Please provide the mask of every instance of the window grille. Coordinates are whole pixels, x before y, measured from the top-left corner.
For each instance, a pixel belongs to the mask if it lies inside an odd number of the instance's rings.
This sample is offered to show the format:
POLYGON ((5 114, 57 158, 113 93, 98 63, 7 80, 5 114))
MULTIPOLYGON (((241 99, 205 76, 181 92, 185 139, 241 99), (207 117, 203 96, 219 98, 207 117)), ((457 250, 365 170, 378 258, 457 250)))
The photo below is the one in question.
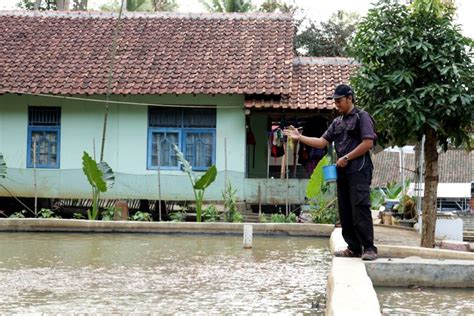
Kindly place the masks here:
POLYGON ((179 165, 176 153, 171 145, 176 144, 186 158, 190 163, 194 170, 205 170, 215 163, 215 143, 216 109, 210 109, 150 108, 149 108, 148 131, 148 161, 147 165, 148 169, 156 169, 160 166, 161 169, 179 169, 179 165))
POLYGON ((59 168, 60 146, 60 129, 61 109, 58 107, 40 107, 30 106, 28 109, 28 124, 27 157, 27 168, 59 168))

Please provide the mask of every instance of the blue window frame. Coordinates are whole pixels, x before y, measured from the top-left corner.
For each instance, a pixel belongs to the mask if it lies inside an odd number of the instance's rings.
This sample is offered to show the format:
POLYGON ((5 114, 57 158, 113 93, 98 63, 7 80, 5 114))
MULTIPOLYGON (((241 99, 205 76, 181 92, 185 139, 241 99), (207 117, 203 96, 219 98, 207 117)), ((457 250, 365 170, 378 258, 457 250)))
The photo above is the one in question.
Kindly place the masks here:
POLYGON ((180 167, 177 157, 172 145, 175 143, 190 163, 194 170, 201 171, 207 170, 211 165, 215 164, 215 136, 216 114, 215 109, 195 109, 157 108, 149 107, 148 136, 148 148, 147 169, 158 169, 158 165, 162 169, 179 169, 180 167))
POLYGON ((45 107, 31 106, 28 108, 27 155, 27 168, 59 168, 60 164, 60 128, 61 112, 59 107, 45 107))

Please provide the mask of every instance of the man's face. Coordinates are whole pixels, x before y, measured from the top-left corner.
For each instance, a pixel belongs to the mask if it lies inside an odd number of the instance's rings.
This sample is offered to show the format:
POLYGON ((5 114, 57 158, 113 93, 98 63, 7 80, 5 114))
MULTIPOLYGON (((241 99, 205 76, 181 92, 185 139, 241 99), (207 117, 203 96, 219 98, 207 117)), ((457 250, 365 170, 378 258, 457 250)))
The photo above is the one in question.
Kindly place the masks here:
POLYGON ((338 111, 343 114, 347 114, 350 110, 352 106, 352 100, 350 96, 346 96, 336 99, 334 99, 335 104, 338 111))

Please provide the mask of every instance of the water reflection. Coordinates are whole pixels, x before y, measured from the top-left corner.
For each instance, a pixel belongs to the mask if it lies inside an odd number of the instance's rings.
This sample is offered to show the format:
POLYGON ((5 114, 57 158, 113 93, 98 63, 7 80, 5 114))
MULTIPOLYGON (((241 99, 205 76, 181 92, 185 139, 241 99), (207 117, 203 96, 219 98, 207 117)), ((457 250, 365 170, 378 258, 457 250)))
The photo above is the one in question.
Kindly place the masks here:
POLYGON ((112 234, 0 233, 0 290, 4 297, 0 312, 27 313, 35 312, 128 313, 142 313, 157 312, 164 313, 195 312, 218 313, 275 313, 313 313, 311 306, 320 293, 324 293, 330 262, 330 257, 327 239, 254 236, 254 248, 250 250, 242 249, 242 237, 185 235, 112 234))
POLYGON ((474 289, 470 289, 426 288, 414 286, 409 288, 385 287, 377 287, 376 289, 383 315, 440 315, 473 315, 474 311, 474 289))

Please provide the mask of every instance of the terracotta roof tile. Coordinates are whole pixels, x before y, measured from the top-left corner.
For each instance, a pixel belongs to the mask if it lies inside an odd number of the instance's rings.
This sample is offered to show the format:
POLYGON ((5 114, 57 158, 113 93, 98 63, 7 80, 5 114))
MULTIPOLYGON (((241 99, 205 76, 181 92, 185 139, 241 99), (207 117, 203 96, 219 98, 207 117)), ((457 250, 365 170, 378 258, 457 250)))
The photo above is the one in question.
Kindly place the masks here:
MULTIPOLYGON (((474 151, 467 152, 464 150, 451 149, 446 152, 439 154, 438 166, 440 183, 469 183, 474 181, 474 151)), ((399 153, 383 151, 373 156, 374 170, 372 186, 377 187, 385 187, 387 183, 394 180, 400 183, 401 179, 399 156, 399 153)), ((414 154, 404 154, 405 172, 405 178, 414 181, 415 159, 414 154)))
POLYGON ((289 95, 283 96, 279 101, 261 100, 254 100, 252 95, 246 99, 246 108, 253 108, 261 109, 270 108, 277 108, 301 110, 324 109, 332 110, 335 108, 332 100, 325 100, 327 96, 332 94, 336 85, 348 82, 351 73, 356 69, 357 65, 352 59, 339 57, 335 58, 329 57, 300 57, 294 59, 291 91, 289 95))
MULTIPOLYGON (((112 86, 114 94, 130 94, 203 93, 209 94, 226 93, 253 94, 258 93, 272 94, 289 93, 292 74, 293 44, 293 23, 290 16, 274 14, 186 14, 171 13, 139 14, 127 13, 121 24, 114 63, 115 69, 112 86)), ((58 12, 0 12, 0 93, 13 92, 79 94, 106 94, 112 38, 117 22, 117 16, 113 14, 58 12)))

